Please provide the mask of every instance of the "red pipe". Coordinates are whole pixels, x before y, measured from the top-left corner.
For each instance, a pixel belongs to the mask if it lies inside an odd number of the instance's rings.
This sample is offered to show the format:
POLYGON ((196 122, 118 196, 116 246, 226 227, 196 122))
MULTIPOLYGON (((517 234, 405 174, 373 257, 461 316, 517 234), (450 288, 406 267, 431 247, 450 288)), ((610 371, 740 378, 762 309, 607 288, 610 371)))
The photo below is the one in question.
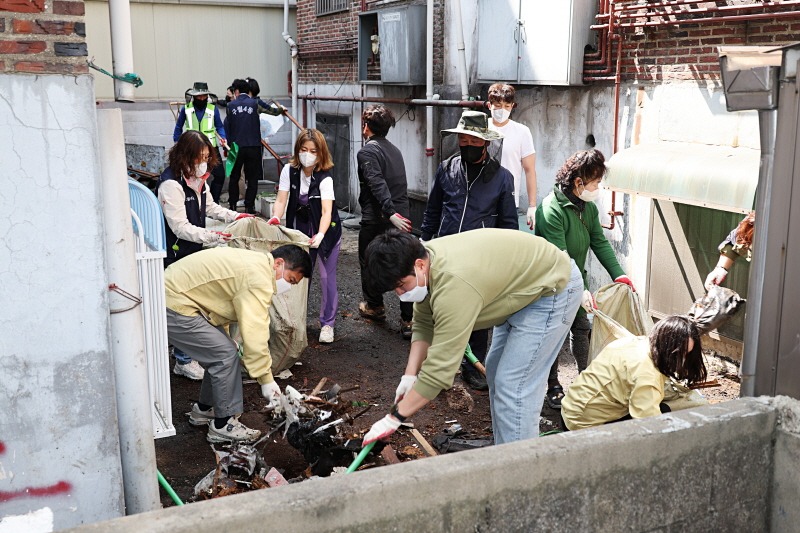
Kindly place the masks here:
POLYGON ((736 22, 769 19, 794 18, 800 18, 800 12, 796 11, 789 11, 785 12, 763 13, 756 14, 736 15, 728 15, 720 17, 706 17, 693 19, 664 21, 658 22, 630 23, 617 24, 617 28, 653 27, 687 24, 695 24, 705 22, 721 23, 726 22, 736 22))
MULTIPOLYGON (((599 43, 598 50, 597 52, 589 53, 584 55, 584 60, 590 59, 594 59, 598 58, 603 57, 604 43, 604 35, 600 34, 598 39, 599 43)), ((608 8, 608 0, 599 0, 599 6, 598 13, 595 18, 599 20, 600 19, 604 19, 609 17, 608 8)))
MULTIPOLYGON (((673 7, 685 5, 702 3, 695 0, 674 0, 665 2, 656 2, 644 4, 635 4, 621 5, 617 11, 620 12, 639 11, 643 9, 648 9, 664 7, 673 7)), ((743 4, 727 6, 716 6, 722 8, 747 9, 781 7, 794 3, 790 1, 780 3, 768 1, 751 4, 743 4)), ((698 8, 694 10, 673 12, 672 14, 682 14, 688 12, 697 12, 710 9, 715 10, 714 8, 698 8)))

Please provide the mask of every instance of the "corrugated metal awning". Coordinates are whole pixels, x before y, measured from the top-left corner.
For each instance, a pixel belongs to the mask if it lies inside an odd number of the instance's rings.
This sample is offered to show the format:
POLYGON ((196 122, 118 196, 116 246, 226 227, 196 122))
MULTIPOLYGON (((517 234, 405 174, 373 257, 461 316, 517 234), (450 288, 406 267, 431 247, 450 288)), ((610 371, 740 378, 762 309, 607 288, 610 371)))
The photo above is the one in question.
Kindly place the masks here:
POLYGON ((663 142, 635 146, 616 153, 608 162, 608 172, 605 180, 607 188, 631 194, 637 194, 670 201, 722 210, 746 213, 753 209, 759 171, 760 151, 747 148, 736 148, 689 143, 663 142))

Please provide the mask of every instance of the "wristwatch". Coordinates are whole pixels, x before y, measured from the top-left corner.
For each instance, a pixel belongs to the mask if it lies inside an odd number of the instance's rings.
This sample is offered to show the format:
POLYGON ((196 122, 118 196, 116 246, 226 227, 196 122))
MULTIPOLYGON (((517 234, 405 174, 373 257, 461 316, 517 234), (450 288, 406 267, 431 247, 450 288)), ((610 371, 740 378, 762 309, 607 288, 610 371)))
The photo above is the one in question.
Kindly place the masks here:
POLYGON ((391 409, 389 414, 397 419, 402 423, 406 421, 407 417, 402 415, 398 412, 398 408, 397 404, 394 404, 391 409))

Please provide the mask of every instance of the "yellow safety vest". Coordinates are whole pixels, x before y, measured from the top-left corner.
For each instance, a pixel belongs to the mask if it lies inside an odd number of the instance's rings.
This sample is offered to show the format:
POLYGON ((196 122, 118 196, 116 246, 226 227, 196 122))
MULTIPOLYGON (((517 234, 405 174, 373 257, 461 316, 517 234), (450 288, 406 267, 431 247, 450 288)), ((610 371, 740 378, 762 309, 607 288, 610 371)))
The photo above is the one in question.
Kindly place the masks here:
POLYGON ((214 124, 214 105, 210 103, 207 104, 205 112, 202 119, 198 125, 197 118, 194 109, 193 102, 188 102, 185 107, 185 111, 186 119, 184 125, 183 131, 194 130, 200 131, 208 137, 213 147, 217 147, 218 144, 216 130, 214 124))

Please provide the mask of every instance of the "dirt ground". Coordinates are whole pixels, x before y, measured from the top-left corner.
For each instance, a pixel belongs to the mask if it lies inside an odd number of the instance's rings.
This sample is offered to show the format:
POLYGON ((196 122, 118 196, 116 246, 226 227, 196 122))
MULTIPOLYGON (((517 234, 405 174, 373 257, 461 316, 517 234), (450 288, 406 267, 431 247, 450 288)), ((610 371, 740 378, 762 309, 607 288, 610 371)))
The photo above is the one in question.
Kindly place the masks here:
MULTIPOLYGON (((302 392, 311 391, 323 377, 329 378, 324 390, 335 382, 345 389, 359 385, 359 389, 341 394, 342 401, 374 405, 370 411, 349 425, 343 424, 344 431, 356 438, 361 437, 374 422, 386 414, 391 406, 396 388, 405 368, 409 345, 399 334, 400 321, 398 301, 395 295, 386 294, 387 322, 381 324, 362 319, 356 310, 361 296, 357 249, 357 231, 345 229, 338 268, 339 314, 335 328, 335 343, 321 346, 317 341, 318 335, 319 284, 316 274, 312 282, 307 317, 309 345, 300 359, 301 363, 291 368, 292 377, 278 381, 282 389, 289 384, 302 392)), ((205 437, 207 429, 190 426, 186 414, 199 393, 199 383, 171 374, 173 418, 176 436, 155 440, 158 468, 183 501, 191 501, 195 484, 215 468, 215 454, 205 437)), ((451 424, 459 423, 472 439, 492 438, 488 394, 465 388, 459 377, 452 390, 442 394, 410 420, 429 442, 451 424)), ((277 468, 286 479, 299 478, 309 466, 303 455, 284 440, 281 430, 276 432, 260 448, 267 464, 277 468)), ((715 357, 708 357, 709 380, 717 379, 721 386, 702 389, 701 393, 713 403, 738 397, 739 387, 735 366, 715 357)), ((262 411, 264 404, 258 384, 245 383, 245 412, 241 417, 242 423, 265 432, 271 431, 270 421, 262 411)), ((393 435, 390 442, 401 461, 427 457, 408 430, 401 430, 393 435)), ((539 429, 544 433, 560 429, 559 413, 544 405, 539 429)), ((560 379, 565 388, 576 376, 576 366, 563 353, 560 359, 560 379)), ((162 489, 162 503, 165 507, 175 505, 162 489)))

